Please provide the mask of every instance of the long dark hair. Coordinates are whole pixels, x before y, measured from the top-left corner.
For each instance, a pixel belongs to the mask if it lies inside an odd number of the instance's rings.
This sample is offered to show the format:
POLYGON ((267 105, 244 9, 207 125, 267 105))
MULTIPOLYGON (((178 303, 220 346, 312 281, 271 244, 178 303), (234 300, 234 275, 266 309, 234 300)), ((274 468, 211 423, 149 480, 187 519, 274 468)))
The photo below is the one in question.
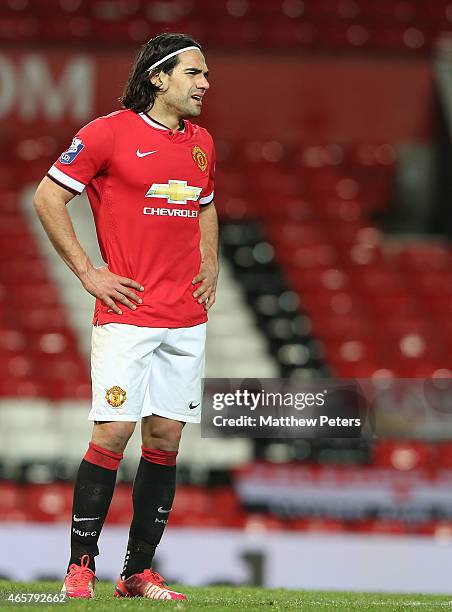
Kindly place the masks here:
MULTIPOLYGON (((202 50, 200 44, 187 35, 176 33, 163 33, 148 41, 141 49, 129 74, 123 95, 120 99, 124 107, 132 110, 137 113, 149 110, 153 105, 160 88, 152 84, 150 80, 151 74, 147 71, 151 65, 173 52, 189 46, 195 46, 202 50)), ((158 72, 162 70, 169 75, 179 61, 178 54, 157 67, 154 71, 158 72)))

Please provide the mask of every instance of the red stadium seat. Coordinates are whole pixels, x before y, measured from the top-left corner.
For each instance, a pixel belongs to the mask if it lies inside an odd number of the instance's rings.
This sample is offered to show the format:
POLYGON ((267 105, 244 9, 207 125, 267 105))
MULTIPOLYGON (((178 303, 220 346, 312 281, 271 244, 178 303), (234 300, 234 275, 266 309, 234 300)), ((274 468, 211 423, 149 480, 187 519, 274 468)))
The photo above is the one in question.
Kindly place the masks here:
POLYGON ((374 466, 392 468, 403 471, 407 471, 424 467, 429 467, 432 463, 433 456, 431 447, 424 442, 411 440, 401 441, 388 440, 379 442, 374 445, 373 456, 373 462, 374 466))
POLYGON ((254 533, 258 533, 270 531, 279 531, 285 529, 285 523, 283 520, 271 515, 255 513, 249 513, 246 517, 244 528, 247 532, 254 533))
POLYGON ((112 524, 129 524, 133 516, 132 501, 132 487, 128 484, 120 483, 116 485, 111 505, 107 517, 106 522, 112 524))
POLYGON ((361 521, 354 526, 354 530, 357 532, 373 533, 397 535, 407 534, 408 529, 406 523, 401 520, 379 519, 367 520, 361 521))
POLYGON ((318 533, 336 533, 346 531, 346 524, 341 519, 321 518, 298 518, 296 519, 292 519, 289 523, 289 528, 298 531, 302 531, 318 533))
POLYGON ((331 341, 366 340, 375 339, 377 334, 374 323, 366 314, 358 315, 320 315, 320 317, 315 311, 312 316, 313 333, 317 337, 326 342, 331 341))
POLYGON ((71 519, 73 488, 72 484, 60 483, 54 483, 52 484, 39 485, 29 484, 24 489, 24 506, 27 510, 28 515, 30 520, 38 522, 61 522, 70 523, 71 519))
POLYGON ((177 517, 180 515, 195 514, 208 514, 212 507, 212 500, 208 493, 204 489, 193 486, 182 486, 177 488, 176 496, 174 502, 172 515, 177 517))
POLYGON ((5 481, 0 481, 0 511, 2 518, 8 514, 6 513, 11 513, 11 515, 16 511, 20 511, 24 506, 24 501, 23 488, 19 485, 13 482, 5 481))
POLYGON ((438 468, 448 469, 452 469, 452 442, 442 442, 435 445, 434 453, 435 455, 435 463, 438 468))

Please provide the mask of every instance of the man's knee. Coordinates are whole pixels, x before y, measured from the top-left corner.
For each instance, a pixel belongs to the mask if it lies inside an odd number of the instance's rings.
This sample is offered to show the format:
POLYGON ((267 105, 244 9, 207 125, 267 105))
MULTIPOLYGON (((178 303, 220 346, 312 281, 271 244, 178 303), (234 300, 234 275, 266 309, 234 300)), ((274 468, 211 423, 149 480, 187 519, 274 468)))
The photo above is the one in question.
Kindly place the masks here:
POLYGON ((136 424, 135 422, 112 421, 106 422, 102 422, 96 421, 93 428, 92 438, 92 442, 106 449, 114 452, 121 453, 125 450, 127 443, 134 431, 136 424))
POLYGON ((178 451, 182 430, 185 423, 153 415, 142 419, 142 438, 143 446, 147 448, 151 448, 164 451, 178 451))

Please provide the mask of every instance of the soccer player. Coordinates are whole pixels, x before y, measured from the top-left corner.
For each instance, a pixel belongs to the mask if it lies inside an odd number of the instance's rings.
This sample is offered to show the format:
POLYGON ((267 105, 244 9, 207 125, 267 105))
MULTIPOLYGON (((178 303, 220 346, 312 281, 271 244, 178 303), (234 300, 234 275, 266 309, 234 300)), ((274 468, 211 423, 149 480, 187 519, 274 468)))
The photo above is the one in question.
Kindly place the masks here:
POLYGON ((133 515, 123 569, 115 590, 117 597, 141 596, 152 599, 185 599, 185 595, 168 589, 162 577, 150 567, 168 520, 175 492, 176 460, 181 433, 186 422, 200 422, 200 417, 207 311, 214 305, 218 268, 218 221, 213 201, 215 152, 210 133, 187 120, 200 116, 204 96, 209 88, 207 65, 199 43, 182 34, 162 34, 149 41, 141 50, 130 73, 122 99, 123 109, 96 119, 82 128, 39 185, 35 197, 35 209, 54 247, 88 292, 96 297, 92 339, 92 408, 88 418, 94 422, 92 437, 75 481, 71 533, 71 555, 63 589, 69 597, 93 597, 98 539, 112 499, 117 471, 125 448, 137 422, 141 419, 142 455, 133 486, 133 515), (86 189, 93 213, 100 248, 106 267, 94 267, 79 243, 66 209, 69 200, 86 189))

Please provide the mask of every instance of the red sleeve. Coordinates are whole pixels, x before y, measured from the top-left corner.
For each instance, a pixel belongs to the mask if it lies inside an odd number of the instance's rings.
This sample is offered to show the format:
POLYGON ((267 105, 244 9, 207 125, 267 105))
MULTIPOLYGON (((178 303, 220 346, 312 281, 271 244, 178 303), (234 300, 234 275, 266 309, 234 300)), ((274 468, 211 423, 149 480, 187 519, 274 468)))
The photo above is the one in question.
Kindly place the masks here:
POLYGON ((212 143, 210 159, 208 160, 209 164, 209 174, 208 183, 206 187, 202 190, 201 195, 199 202, 200 206, 205 206, 209 204, 213 201, 214 197, 214 188, 215 168, 216 158, 215 147, 212 140, 212 143))
POLYGON ((106 118, 102 117, 91 122, 79 130, 68 149, 63 152, 48 172, 48 176, 63 187, 77 194, 82 193, 88 183, 97 175, 109 165, 113 148, 113 132, 106 118))

